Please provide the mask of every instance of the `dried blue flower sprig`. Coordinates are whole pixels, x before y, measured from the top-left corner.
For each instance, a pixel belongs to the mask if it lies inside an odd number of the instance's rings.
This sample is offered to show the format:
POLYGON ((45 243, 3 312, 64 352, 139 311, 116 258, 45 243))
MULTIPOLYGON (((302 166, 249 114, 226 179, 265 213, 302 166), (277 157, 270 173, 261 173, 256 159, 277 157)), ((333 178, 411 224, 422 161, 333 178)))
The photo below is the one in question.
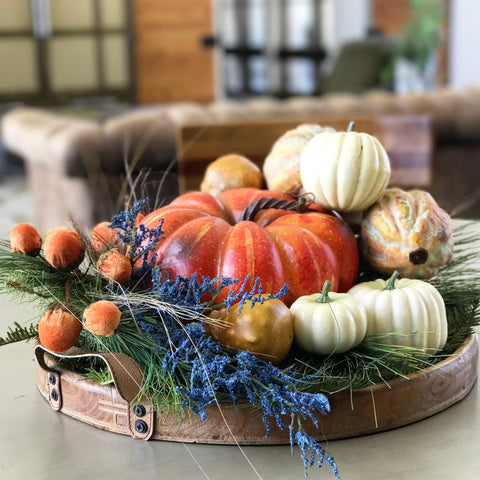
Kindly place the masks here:
MULTIPOLYGON (((302 420, 309 419, 318 427, 316 413, 326 414, 330 409, 327 397, 319 393, 300 392, 297 387, 304 379, 289 368, 283 370, 254 356, 248 351, 226 350, 206 333, 201 320, 184 325, 170 312, 164 311, 160 320, 140 321, 139 325, 156 344, 163 357, 163 373, 166 377, 187 379, 184 383, 178 382, 176 389, 183 399, 182 405, 188 407, 192 413, 199 414, 202 421, 207 419, 206 407, 227 401, 236 406, 246 402, 261 409, 267 437, 270 431, 270 422, 272 417, 279 428, 285 429, 284 419, 290 417, 291 421, 289 432, 291 445, 297 444, 301 450, 305 468, 314 464, 316 457, 318 466, 322 465, 326 456, 323 447, 304 431, 301 425, 302 420), (307 461, 308 450, 312 452, 311 462, 307 461), (292 428, 295 419, 299 428, 292 428)), ((177 277, 174 281, 157 267, 152 274, 153 284, 151 293, 161 301, 188 307, 201 313, 208 303, 203 300, 205 295, 216 296, 222 287, 239 281, 228 279, 213 279, 203 278, 200 282, 195 274, 189 278, 177 277)), ((284 294, 284 288, 277 293, 263 296, 261 286, 257 279, 254 289, 246 290, 246 281, 241 284, 236 294, 231 293, 228 298, 230 302, 249 300, 263 302, 267 297, 274 298, 284 294)), ((333 460, 329 456, 326 463, 336 468, 333 460)))
POLYGON ((118 238, 129 247, 129 251, 130 259, 136 270, 138 275, 139 271, 143 272, 153 267, 156 257, 155 248, 158 242, 162 239, 164 234, 163 227, 163 219, 160 219, 158 225, 153 229, 147 227, 141 223, 136 224, 139 215, 149 200, 145 199, 136 203, 131 209, 123 211, 113 217, 109 227, 113 229, 118 229, 118 238))
MULTIPOLYGON (((299 447, 306 471, 309 466, 313 466, 316 458, 318 468, 322 465, 326 456, 324 448, 302 428, 302 420, 309 419, 318 427, 317 413, 325 414, 330 411, 328 399, 324 394, 297 391, 296 387, 302 380, 256 357, 247 351, 227 351, 210 337, 206 333, 201 322, 194 322, 181 328, 174 319, 163 319, 163 326, 140 322, 140 325, 164 353, 164 374, 173 377, 178 377, 186 363, 189 369, 188 385, 177 385, 177 390, 184 399, 182 403, 203 420, 207 419, 206 408, 210 405, 217 405, 222 401, 229 401, 235 406, 246 402, 261 408, 267 438, 270 431, 270 419, 273 418, 280 429, 285 429, 284 418, 290 416, 289 434, 292 451, 295 444, 299 447), (306 456, 311 452, 310 460, 306 456)), ((339 478, 333 458, 329 456, 326 463, 332 467, 336 478, 339 478)))
MULTIPOLYGON (((270 422, 272 417, 279 428, 284 429, 284 418, 290 417, 289 435, 293 453, 293 445, 298 444, 304 463, 305 471, 316 462, 319 467, 325 462, 326 454, 322 446, 302 428, 302 420, 309 419, 318 427, 316 413, 327 414, 330 409, 327 397, 320 393, 301 392, 297 388, 302 378, 289 368, 283 370, 256 357, 247 351, 228 350, 213 340, 206 332, 201 321, 184 324, 169 308, 161 312, 157 309, 143 309, 138 324, 157 345, 164 376, 179 379, 175 388, 182 398, 182 405, 199 415, 203 421, 207 418, 206 408, 210 405, 218 405, 222 398, 236 406, 246 402, 261 408, 267 438, 270 431, 270 422), (310 461, 307 456, 310 450, 311 454, 310 461)), ((154 267, 155 255, 154 249, 163 236, 163 221, 153 230, 135 224, 138 215, 146 202, 137 202, 132 209, 121 213, 112 219, 111 228, 119 228, 119 238, 129 245, 133 259, 143 265, 138 270, 151 270, 151 286, 149 294, 165 304, 187 307, 200 316, 211 309, 215 298, 225 287, 232 287, 222 305, 228 308, 239 301, 242 306, 246 300, 262 303, 269 298, 279 298, 286 294, 289 285, 285 285, 275 294, 264 294, 259 278, 255 279, 253 287, 247 289, 248 277, 242 280, 219 277, 198 279, 196 273, 188 278, 178 276, 174 279, 160 268, 154 267)), ((329 456, 326 463, 332 467, 335 477, 339 478, 333 458, 329 456)))

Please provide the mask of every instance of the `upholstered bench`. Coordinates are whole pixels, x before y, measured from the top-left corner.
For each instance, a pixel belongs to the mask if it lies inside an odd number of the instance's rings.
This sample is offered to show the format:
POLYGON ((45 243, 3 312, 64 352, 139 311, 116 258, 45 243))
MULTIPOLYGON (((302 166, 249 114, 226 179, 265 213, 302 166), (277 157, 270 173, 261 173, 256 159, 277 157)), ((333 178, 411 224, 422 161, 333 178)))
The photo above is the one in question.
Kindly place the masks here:
POLYGON ((375 124, 392 158, 397 173, 404 167, 403 180, 396 182, 404 187, 417 186, 430 190, 444 208, 454 212, 459 205, 466 207, 457 211, 459 216, 474 216, 476 211, 474 205, 480 179, 480 88, 471 88, 458 91, 443 89, 421 94, 396 95, 390 92, 374 91, 358 94, 337 93, 318 97, 296 97, 284 100, 261 98, 245 101, 220 101, 205 105, 188 102, 137 107, 101 121, 87 120, 41 108, 15 107, 2 116, 1 134, 4 147, 24 159, 34 200, 34 221, 42 233, 55 225, 68 223, 70 216, 81 225, 89 227, 98 221, 106 219, 136 197, 148 196, 154 205, 168 202, 182 191, 198 186, 204 164, 233 148, 260 163, 278 135, 291 126, 313 121, 323 124, 347 125, 349 119, 367 119, 375 124), (414 116, 416 121, 404 124, 401 142, 394 140, 402 122, 414 116), (421 152, 422 160, 406 160, 416 150, 421 152), (431 141, 426 147, 418 144, 420 137, 431 141), (391 126, 384 123, 391 117, 391 126))

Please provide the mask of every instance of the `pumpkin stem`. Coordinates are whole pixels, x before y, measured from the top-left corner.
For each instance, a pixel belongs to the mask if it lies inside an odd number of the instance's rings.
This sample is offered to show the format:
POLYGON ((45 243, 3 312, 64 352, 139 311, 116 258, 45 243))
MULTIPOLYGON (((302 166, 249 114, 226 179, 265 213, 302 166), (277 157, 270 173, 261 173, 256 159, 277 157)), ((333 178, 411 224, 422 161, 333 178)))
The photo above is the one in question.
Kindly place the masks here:
POLYGON ((398 271, 394 271, 390 278, 388 280, 386 285, 383 290, 391 290, 395 289, 395 282, 399 276, 400 275, 398 271))
POLYGON ((328 296, 329 290, 331 286, 331 282, 327 279, 324 283, 321 294, 320 295, 316 300, 316 302, 321 303, 327 303, 332 302, 332 299, 328 296))
POLYGON ((239 221, 253 221, 257 213, 262 210, 271 208, 291 211, 295 211, 299 213, 304 213, 309 210, 309 207, 312 202, 301 196, 298 200, 292 200, 283 198, 269 197, 264 197, 250 203, 244 210, 241 215, 239 221))
POLYGON ((411 252, 410 252, 408 257, 410 262, 415 265, 417 265, 424 264, 428 259, 429 254, 427 250, 424 248, 419 248, 415 250, 411 252))
POLYGON ((355 127, 356 125, 355 121, 351 121, 349 124, 347 131, 348 132, 346 133, 355 131, 355 127))

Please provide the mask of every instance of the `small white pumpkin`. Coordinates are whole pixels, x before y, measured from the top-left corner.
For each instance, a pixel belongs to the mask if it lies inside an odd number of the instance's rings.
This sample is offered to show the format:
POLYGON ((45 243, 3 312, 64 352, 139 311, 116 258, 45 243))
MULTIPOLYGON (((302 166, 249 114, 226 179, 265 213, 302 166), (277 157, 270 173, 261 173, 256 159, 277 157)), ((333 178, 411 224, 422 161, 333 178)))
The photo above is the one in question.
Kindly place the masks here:
POLYGON ((388 280, 379 279, 358 284, 351 288, 348 293, 356 297, 364 306, 367 312, 367 325, 366 338, 372 335, 378 335, 382 337, 378 341, 385 344, 406 346, 423 349, 433 354, 442 349, 446 342, 448 330, 445 305, 442 297, 436 288, 426 281, 406 278, 398 279, 398 273, 396 270, 388 280))
POLYGON ((353 296, 345 293, 329 293, 330 283, 327 279, 321 293, 299 297, 290 307, 294 323, 294 339, 301 348, 309 352, 326 355, 345 352, 361 343, 366 333, 367 321, 366 311, 362 304, 353 296))
POLYGON ((374 204, 387 188, 390 179, 391 169, 388 154, 377 138, 366 133, 360 133, 353 131, 355 122, 351 122, 347 132, 322 132, 313 137, 302 152, 300 163, 300 176, 305 192, 314 194, 315 202, 325 208, 342 211, 361 211, 374 204))

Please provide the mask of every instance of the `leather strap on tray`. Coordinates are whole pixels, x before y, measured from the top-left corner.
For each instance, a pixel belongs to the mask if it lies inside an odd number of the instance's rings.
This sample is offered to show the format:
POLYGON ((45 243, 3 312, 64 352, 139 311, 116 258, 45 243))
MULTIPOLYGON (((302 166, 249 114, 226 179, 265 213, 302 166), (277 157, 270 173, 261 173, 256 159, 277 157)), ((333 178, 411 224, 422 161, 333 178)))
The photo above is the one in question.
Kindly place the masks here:
POLYGON ((97 357, 103 360, 109 370, 116 389, 124 401, 129 404, 129 426, 132 436, 146 440, 150 438, 153 432, 154 413, 150 405, 142 405, 140 395, 144 380, 143 372, 132 358, 125 354, 119 353, 110 353, 90 352, 74 347, 60 354, 49 351, 40 344, 35 343, 35 355, 39 366, 48 373, 49 377, 48 387, 49 391, 49 402, 54 410, 61 410, 62 406, 61 381, 61 371, 57 371, 48 365, 45 358, 45 353, 61 358, 72 358, 97 357), (141 417, 140 422, 137 417, 141 417))

